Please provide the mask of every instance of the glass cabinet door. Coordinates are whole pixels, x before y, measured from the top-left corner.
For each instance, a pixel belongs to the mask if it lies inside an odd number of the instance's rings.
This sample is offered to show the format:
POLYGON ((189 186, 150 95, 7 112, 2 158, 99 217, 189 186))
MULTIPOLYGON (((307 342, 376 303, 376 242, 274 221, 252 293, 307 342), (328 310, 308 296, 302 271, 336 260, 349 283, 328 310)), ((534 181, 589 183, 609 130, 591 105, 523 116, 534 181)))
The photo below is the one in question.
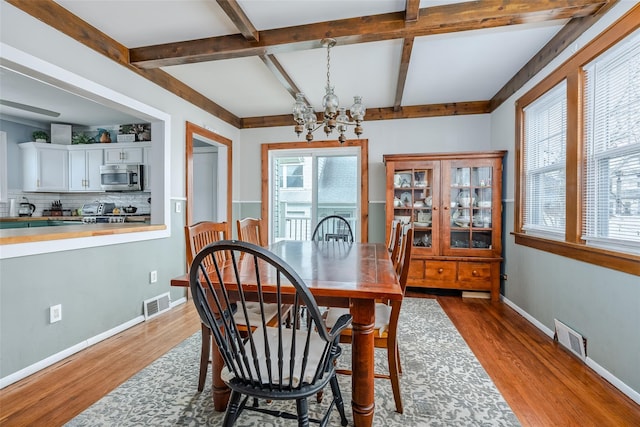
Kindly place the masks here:
POLYGON ((437 165, 429 162, 421 162, 414 167, 406 167, 394 170, 393 183, 393 219, 406 224, 412 223, 414 230, 414 247, 422 248, 430 253, 438 249, 438 228, 437 215, 439 200, 439 169, 437 165))
POLYGON ((493 200, 492 183, 495 172, 493 164, 484 162, 466 162, 452 161, 448 173, 443 177, 444 209, 447 213, 443 219, 443 248, 444 254, 453 255, 463 255, 471 250, 478 252, 484 249, 489 253, 494 243, 492 239, 494 235, 492 225, 493 211, 499 201, 493 200))

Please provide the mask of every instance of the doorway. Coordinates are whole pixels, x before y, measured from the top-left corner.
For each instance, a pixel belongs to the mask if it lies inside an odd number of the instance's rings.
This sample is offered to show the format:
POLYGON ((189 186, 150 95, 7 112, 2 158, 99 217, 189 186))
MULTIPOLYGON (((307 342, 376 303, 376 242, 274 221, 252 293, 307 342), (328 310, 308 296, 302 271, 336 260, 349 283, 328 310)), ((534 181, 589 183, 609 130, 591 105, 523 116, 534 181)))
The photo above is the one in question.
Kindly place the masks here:
POLYGON ((190 122, 186 122, 185 152, 186 162, 186 226, 205 220, 228 223, 227 233, 231 234, 231 228, 232 208, 231 204, 232 184, 232 141, 190 122))

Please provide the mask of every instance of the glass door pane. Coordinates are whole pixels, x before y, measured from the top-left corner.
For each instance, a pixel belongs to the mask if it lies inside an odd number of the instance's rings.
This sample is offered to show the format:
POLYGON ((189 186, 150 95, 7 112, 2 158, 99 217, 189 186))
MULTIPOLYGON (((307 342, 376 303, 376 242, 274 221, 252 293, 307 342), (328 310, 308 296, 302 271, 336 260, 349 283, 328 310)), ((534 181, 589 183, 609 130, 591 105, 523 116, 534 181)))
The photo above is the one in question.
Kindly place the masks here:
POLYGON ((450 177, 450 189, 449 193, 451 208, 449 249, 490 249, 492 245, 492 194, 491 190, 493 167, 475 167, 459 166, 451 168, 450 177))
POLYGON ((289 155, 274 156, 272 161, 270 225, 272 241, 287 240, 310 240, 315 226, 319 220, 328 215, 340 215, 349 221, 355 239, 359 241, 360 171, 358 155, 323 155, 309 154, 289 155))

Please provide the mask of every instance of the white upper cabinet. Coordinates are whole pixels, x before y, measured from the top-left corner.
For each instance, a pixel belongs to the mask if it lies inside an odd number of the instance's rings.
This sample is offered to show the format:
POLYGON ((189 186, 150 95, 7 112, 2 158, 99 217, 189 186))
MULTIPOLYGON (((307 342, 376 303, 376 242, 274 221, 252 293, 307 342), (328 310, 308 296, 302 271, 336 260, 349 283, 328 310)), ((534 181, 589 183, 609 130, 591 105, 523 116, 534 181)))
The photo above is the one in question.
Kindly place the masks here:
POLYGON ((23 171, 22 169, 23 191, 54 192, 68 191, 68 152, 66 146, 53 144, 29 142, 28 143, 18 144, 21 150, 23 171))
POLYGON ((74 146, 69 148, 69 191, 73 192, 102 191, 101 186, 100 167, 103 163, 103 148, 96 149, 91 147, 80 147, 74 146))
POLYGON ((144 160, 143 157, 143 148, 138 142, 137 146, 133 147, 128 144, 115 144, 120 146, 121 147, 107 148, 104 149, 104 164, 142 164, 144 160))

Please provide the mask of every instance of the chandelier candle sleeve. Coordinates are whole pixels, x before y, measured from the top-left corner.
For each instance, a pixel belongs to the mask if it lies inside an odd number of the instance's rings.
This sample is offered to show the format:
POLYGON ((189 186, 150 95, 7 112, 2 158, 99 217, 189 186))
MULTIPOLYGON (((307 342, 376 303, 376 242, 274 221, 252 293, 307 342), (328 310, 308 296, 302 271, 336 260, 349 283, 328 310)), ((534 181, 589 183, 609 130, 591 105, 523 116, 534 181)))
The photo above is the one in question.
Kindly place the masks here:
POLYGON ((338 141, 343 144, 346 140, 345 133, 349 126, 354 126, 354 131, 358 138, 364 132, 361 124, 364 120, 366 109, 362 102, 362 97, 358 96, 354 96, 354 103, 350 108, 351 120, 346 112, 346 108, 339 106, 339 100, 334 92, 334 88, 330 82, 330 48, 336 45, 336 40, 328 38, 321 41, 322 46, 327 48, 327 80, 322 105, 324 109, 322 121, 318 121, 316 114, 311 106, 307 105, 305 98, 303 93, 297 93, 295 102, 293 106, 293 118, 296 123, 294 130, 298 136, 306 129, 307 130, 306 139, 310 143, 313 139, 313 132, 322 127, 328 137, 336 127, 339 134, 338 141))

